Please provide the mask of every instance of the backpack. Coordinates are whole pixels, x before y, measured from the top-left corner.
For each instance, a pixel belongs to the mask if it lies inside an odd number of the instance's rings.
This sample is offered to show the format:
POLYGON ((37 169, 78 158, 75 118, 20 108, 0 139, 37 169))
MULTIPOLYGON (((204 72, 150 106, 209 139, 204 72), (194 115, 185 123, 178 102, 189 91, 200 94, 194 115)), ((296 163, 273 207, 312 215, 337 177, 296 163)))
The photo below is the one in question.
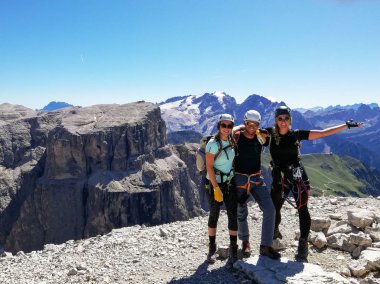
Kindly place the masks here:
MULTIPOLYGON (((207 171, 206 168, 206 156, 205 158, 206 153, 206 149, 205 149, 207 144, 211 138, 215 138, 215 135, 207 135, 203 136, 199 143, 200 145, 196 152, 196 163, 197 169, 201 175, 205 175, 207 171)), ((218 150, 216 154, 215 153, 215 157, 214 161, 219 157, 222 152, 223 151, 230 147, 232 147, 230 143, 228 146, 222 147, 222 143, 220 139, 219 139, 214 140, 218 143, 218 150)))

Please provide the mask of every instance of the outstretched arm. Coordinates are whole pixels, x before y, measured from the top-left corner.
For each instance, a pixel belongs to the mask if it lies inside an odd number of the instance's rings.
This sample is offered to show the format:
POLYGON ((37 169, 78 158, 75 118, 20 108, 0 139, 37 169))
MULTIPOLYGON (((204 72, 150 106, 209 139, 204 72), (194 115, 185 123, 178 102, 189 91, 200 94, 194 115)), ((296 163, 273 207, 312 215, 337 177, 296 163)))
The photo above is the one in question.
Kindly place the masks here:
POLYGON ((309 135, 308 140, 312 140, 328 136, 335 134, 345 129, 352 127, 360 127, 364 124, 360 122, 358 123, 353 123, 352 121, 348 121, 347 123, 336 126, 335 126, 321 130, 310 130, 310 134, 309 135))

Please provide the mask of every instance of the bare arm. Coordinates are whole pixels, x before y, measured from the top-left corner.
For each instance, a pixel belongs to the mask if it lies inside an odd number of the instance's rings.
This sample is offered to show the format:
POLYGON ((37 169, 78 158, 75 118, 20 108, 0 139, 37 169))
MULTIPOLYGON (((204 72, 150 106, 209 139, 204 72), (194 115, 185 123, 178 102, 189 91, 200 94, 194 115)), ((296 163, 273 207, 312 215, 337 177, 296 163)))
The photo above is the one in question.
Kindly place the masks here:
POLYGON ((234 127, 232 131, 232 135, 237 131, 244 130, 245 129, 245 125, 243 124, 239 125, 238 125, 234 127))
POLYGON ((216 177, 214 169, 214 163, 215 155, 212 154, 208 152, 206 152, 206 168, 210 181, 212 184, 213 188, 217 187, 218 185, 217 180, 216 182, 216 177))
MULTIPOLYGON (((348 128, 347 124, 343 124, 339 125, 328 128, 321 130, 310 130, 310 134, 309 135, 308 140, 312 140, 328 136, 335 134, 339 132, 348 128)), ((363 125, 363 123, 358 123, 358 125, 359 127, 363 125)))

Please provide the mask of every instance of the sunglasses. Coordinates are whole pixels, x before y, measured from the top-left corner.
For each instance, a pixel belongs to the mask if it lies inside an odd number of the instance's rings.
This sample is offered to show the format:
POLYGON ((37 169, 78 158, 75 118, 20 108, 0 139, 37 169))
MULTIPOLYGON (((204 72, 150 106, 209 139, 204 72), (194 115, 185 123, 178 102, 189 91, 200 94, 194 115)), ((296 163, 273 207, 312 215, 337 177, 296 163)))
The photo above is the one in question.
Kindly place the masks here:
POLYGON ((277 117, 276 120, 281 122, 282 121, 289 121, 290 119, 291 118, 287 116, 283 118, 281 117, 277 117))
POLYGON ((245 124, 247 126, 253 126, 258 127, 259 125, 259 123, 254 121, 246 121, 245 124))
POLYGON ((233 124, 228 124, 222 123, 219 125, 223 128, 233 129, 231 128, 233 128, 233 124))

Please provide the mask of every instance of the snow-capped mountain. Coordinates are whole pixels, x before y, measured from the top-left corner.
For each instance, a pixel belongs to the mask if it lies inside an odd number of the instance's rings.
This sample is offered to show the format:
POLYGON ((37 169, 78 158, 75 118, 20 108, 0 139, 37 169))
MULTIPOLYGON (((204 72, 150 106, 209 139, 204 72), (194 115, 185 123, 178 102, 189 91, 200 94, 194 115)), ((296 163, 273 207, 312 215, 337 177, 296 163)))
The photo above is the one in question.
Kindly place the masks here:
MULTIPOLYGON (((213 93, 206 93, 202 95, 192 95, 188 96, 171 98, 160 104, 161 112, 162 116, 166 123, 168 132, 188 130, 196 131, 202 134, 207 134, 214 133, 219 115, 223 113, 228 113, 234 116, 236 125, 243 123, 243 118, 246 111, 253 109, 259 111, 262 117, 261 127, 269 127, 273 125, 274 121, 274 110, 280 106, 287 104, 280 102, 257 95, 252 95, 246 98, 241 104, 237 104, 235 98, 223 92, 215 92, 213 93)), ((309 128, 313 125, 309 124, 300 113, 294 111, 292 115, 296 118, 293 126, 297 128, 309 128)))
POLYGON ((192 95, 172 98, 160 104, 161 114, 166 123, 169 132, 187 130, 193 130, 203 134, 212 132, 217 121, 219 114, 226 113, 234 114, 237 106, 236 100, 232 97, 223 92, 215 92, 213 93, 206 93, 198 96, 192 95))

